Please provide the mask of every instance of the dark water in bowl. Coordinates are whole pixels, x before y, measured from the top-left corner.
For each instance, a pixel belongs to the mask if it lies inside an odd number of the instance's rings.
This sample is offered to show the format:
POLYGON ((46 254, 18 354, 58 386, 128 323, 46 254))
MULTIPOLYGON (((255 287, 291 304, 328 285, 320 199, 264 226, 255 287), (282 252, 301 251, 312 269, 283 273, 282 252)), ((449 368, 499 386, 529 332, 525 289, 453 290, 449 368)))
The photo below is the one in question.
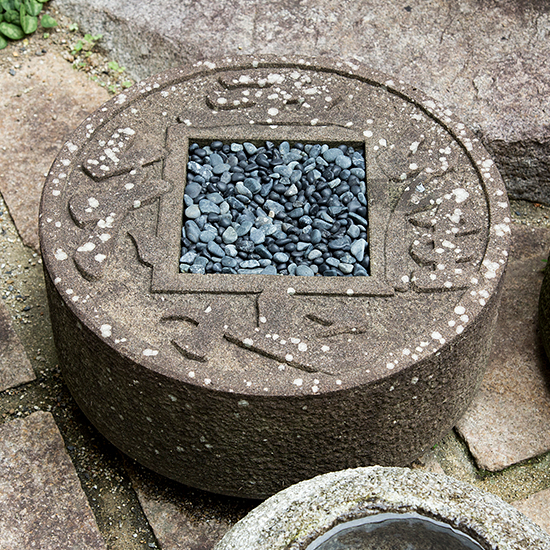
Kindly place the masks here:
POLYGON ((481 546, 469 536, 444 523, 416 514, 399 514, 383 513, 339 524, 309 545, 306 550, 484 550, 481 546))

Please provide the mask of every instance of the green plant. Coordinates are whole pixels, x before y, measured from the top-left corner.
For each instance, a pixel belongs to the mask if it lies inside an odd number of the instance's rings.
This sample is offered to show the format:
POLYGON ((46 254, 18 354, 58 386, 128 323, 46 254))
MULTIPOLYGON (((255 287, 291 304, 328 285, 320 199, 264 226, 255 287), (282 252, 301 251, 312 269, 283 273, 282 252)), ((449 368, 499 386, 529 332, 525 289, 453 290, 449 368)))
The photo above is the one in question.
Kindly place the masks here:
MULTIPOLYGON (((49 0, 0 0, 0 50, 8 46, 8 40, 19 40, 36 31, 38 27, 38 17, 42 11, 43 5, 49 0)), ((40 19, 40 25, 44 28, 51 28, 57 26, 56 22, 50 15, 46 14, 40 19)))
POLYGON ((107 63, 109 69, 116 73, 121 73, 125 71, 125 69, 124 67, 120 67, 118 63, 115 61, 111 61, 107 63))
POLYGON ((72 55, 76 55, 82 52, 89 54, 96 44, 102 37, 101 33, 97 35, 85 34, 84 38, 77 41, 73 46, 71 51, 72 55))

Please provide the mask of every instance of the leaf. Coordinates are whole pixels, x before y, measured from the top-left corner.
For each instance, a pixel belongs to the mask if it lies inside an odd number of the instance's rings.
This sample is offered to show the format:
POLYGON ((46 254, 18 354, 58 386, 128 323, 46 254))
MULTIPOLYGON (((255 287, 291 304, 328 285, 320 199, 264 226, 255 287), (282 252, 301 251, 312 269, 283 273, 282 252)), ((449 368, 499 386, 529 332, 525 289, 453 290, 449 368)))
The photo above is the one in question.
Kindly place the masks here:
POLYGON ((41 26, 45 28, 49 28, 56 27, 58 23, 48 14, 46 14, 42 17, 41 22, 41 26))
POLYGON ((35 0, 24 0, 23 6, 25 7, 28 16, 29 15, 35 17, 39 15, 42 10, 42 4, 41 4, 35 0))
POLYGON ((4 16, 4 20, 9 23, 15 24, 19 24, 20 20, 20 15, 19 11, 11 10, 10 10, 6 12, 4 16))
POLYGON ((8 43, 7 42, 0 34, 0 50, 6 48, 8 43))
POLYGON ((15 9, 14 1, 12 0, 1 0, 0 3, 5 11, 10 11, 15 9))
POLYGON ((0 25, 0 33, 9 38, 13 40, 19 40, 24 38, 25 34, 22 29, 18 26, 10 23, 2 22, 0 25))
POLYGON ((38 18, 25 14, 25 9, 23 6, 21 9, 21 26, 25 34, 30 34, 36 31, 38 26, 38 18))

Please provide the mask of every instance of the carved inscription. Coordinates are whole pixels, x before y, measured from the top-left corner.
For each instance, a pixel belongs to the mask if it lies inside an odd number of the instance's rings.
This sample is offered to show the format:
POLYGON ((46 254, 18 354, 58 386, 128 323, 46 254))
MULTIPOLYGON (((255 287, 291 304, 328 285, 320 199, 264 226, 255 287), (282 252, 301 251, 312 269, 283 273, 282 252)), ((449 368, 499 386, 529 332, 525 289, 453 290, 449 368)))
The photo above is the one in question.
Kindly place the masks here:
POLYGON ((130 129, 116 131, 101 153, 97 151, 83 162, 83 172, 95 182, 81 188, 69 199, 69 212, 74 222, 87 233, 74 253, 73 258, 78 269, 87 279, 97 279, 101 278, 112 254, 123 220, 128 212, 150 203, 169 190, 170 186, 167 181, 152 179, 148 167, 163 159, 164 153, 162 149, 144 150, 133 150, 130 129), (117 139, 121 140, 116 148, 113 141, 117 139))

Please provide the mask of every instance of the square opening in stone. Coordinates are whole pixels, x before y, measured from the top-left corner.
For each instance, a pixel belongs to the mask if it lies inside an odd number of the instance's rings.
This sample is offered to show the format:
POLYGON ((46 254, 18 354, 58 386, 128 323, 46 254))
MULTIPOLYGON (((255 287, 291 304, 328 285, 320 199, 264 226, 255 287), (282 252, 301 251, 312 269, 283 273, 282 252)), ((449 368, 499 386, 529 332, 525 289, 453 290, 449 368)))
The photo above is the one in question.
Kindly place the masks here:
POLYGON ((346 144, 270 142, 190 141, 184 200, 180 273, 260 274, 308 276, 368 276, 370 272, 365 156, 362 143, 346 144))

